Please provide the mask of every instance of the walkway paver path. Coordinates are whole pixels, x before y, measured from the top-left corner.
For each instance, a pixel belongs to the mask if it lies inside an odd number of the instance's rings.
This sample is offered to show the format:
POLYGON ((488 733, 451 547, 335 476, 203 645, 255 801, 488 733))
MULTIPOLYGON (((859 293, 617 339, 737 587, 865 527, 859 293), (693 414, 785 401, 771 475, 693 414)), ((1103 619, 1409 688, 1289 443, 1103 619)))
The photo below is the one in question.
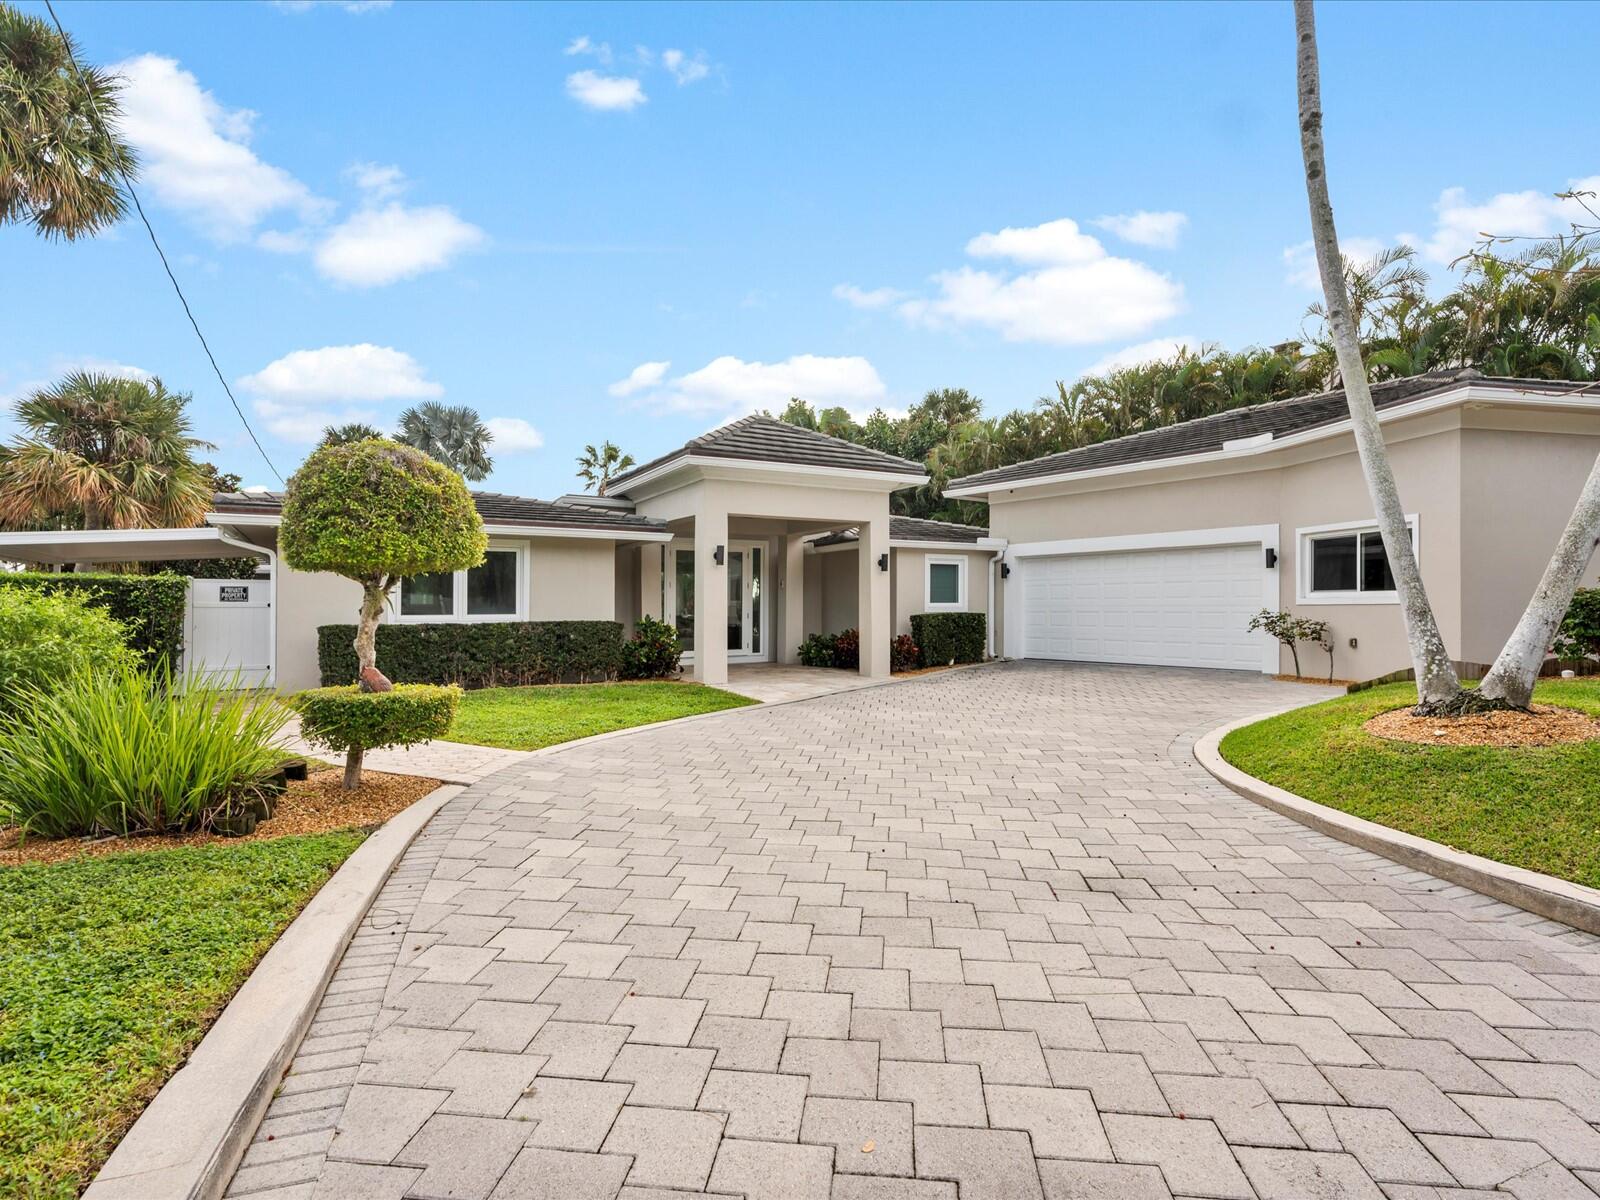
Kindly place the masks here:
POLYGON ((687 1194, 830 1200, 1063 1200, 1092 1197, 1429 1198, 1593 1196, 1600 1179, 1600 941, 1318 835, 1226 792, 1191 760, 1193 737, 1225 720, 1308 698, 1303 687, 1220 673, 1017 663, 642 732, 518 763, 475 785, 445 808, 410 851, 354 943, 230 1192, 234 1197, 682 1198, 687 1194))

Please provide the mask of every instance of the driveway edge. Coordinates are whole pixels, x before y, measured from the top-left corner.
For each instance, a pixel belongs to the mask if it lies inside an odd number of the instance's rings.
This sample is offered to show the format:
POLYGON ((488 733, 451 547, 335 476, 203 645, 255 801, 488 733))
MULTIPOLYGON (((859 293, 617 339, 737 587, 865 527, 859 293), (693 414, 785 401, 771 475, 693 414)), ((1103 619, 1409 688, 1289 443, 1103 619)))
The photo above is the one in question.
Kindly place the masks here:
POLYGON ((1239 795, 1334 838, 1592 934, 1600 934, 1600 890, 1474 855, 1322 805, 1252 776, 1227 763, 1220 754, 1220 742, 1228 733, 1286 711, 1276 710, 1236 720, 1209 731, 1195 742, 1194 757, 1212 776, 1239 795))
POLYGON ((328 880, 262 958, 186 1062, 164 1085, 121 1141, 84 1195, 85 1200, 214 1200, 222 1195, 295 1053, 342 954, 403 853, 441 807, 465 789, 453 784, 439 787, 398 814, 367 838, 328 880))

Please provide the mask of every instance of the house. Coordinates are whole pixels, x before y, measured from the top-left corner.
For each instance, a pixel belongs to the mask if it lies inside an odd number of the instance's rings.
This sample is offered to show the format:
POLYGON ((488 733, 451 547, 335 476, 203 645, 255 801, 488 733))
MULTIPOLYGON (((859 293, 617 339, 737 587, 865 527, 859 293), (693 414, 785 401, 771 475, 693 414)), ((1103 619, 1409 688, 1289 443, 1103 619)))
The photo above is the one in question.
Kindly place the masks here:
MULTIPOLYGON (((989 503, 990 536, 1005 546, 997 650, 1009 657, 1287 671, 1288 653, 1247 625, 1261 608, 1288 610, 1330 623, 1338 677, 1367 679, 1410 666, 1401 614, 1354 444, 1344 393, 1335 391, 1227 412, 957 479, 945 494, 989 503)), ((1475 675, 1493 659, 1523 611, 1600 453, 1600 385, 1492 378, 1464 370, 1374 384, 1373 394, 1423 578, 1446 643, 1465 673, 1475 675)), ((1301 650, 1307 673, 1326 667, 1315 648, 1301 650)))
MULTIPOLYGON (((799 642, 810 633, 860 629, 862 674, 888 677, 890 637, 909 630, 911 615, 926 611, 988 611, 995 548, 980 528, 890 516, 890 494, 927 481, 921 465, 760 415, 729 423, 613 480, 606 496, 567 496, 551 501, 488 493, 473 497, 490 539, 484 564, 469 571, 408 579, 396 589, 386 621, 410 623, 616 619, 627 634, 644 614, 676 625, 692 675, 711 684, 725 682, 729 663, 795 662, 799 642)), ((281 493, 218 494, 204 527, 191 530, 62 531, 0 535, 0 557, 32 562, 122 561, 255 555, 269 564, 268 580, 194 580, 187 643, 190 659, 244 670, 252 680, 288 691, 318 685, 318 628, 355 621, 361 590, 338 575, 295 571, 276 555, 281 493)))

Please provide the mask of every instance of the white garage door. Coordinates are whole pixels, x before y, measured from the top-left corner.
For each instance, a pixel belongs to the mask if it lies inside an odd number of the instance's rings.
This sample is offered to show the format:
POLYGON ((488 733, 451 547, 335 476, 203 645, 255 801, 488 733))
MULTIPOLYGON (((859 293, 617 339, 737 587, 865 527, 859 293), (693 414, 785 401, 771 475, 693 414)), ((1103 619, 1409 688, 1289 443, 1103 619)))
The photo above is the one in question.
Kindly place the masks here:
POLYGON ((1075 555, 1024 559, 1022 567, 1025 658, 1260 670, 1264 660, 1264 635, 1247 631, 1249 619, 1263 607, 1262 549, 1259 544, 1075 555))

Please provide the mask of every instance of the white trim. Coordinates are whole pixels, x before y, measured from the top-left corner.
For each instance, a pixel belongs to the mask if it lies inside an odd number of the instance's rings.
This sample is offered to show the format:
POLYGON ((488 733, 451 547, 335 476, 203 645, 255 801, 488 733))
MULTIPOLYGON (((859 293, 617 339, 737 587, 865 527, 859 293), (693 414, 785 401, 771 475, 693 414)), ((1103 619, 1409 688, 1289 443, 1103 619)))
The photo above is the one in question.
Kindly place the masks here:
MULTIPOLYGON (((948 497, 989 497, 993 494, 1157 470, 1198 466, 1252 457, 1349 434, 1352 423, 1346 418, 1333 423, 1277 437, 1267 443, 1090 469, 958 487, 947 487, 943 494, 948 497)), ((1566 409, 1600 414, 1600 397, 1577 398, 1564 393, 1542 393, 1530 388, 1516 390, 1466 385, 1378 410, 1380 424, 1469 403, 1566 409)))
POLYGON ((452 612, 448 614, 403 614, 401 606, 405 580, 398 583, 388 601, 386 619, 398 624, 457 624, 500 623, 527 620, 531 582, 528 547, 525 542, 510 542, 491 540, 485 550, 512 553, 516 555, 515 584, 516 609, 511 614, 468 614, 467 609, 467 577, 470 569, 452 572, 452 612))
POLYGON ((220 541, 230 545, 247 547, 252 554, 260 556, 268 553, 264 548, 234 541, 212 526, 197 526, 189 528, 126 528, 91 530, 41 530, 0 532, 0 548, 23 547, 92 545, 98 542, 122 542, 145 543, 156 546, 170 542, 201 541, 220 541))
MULTIPOLYGON (((1003 561, 1048 557, 1215 546, 1258 544, 1262 552, 1262 607, 1274 611, 1280 608, 1280 568, 1265 566, 1265 551, 1272 550, 1281 567, 1280 528, 1277 524, 1254 525, 1019 543, 1010 545, 1003 561)), ((1005 587, 1005 622, 1006 652, 1012 657, 1023 658, 1025 621, 1023 588, 1019 578, 1005 587)), ((1275 640, 1262 633, 1262 672, 1277 675, 1279 664, 1279 645, 1275 640)))
POLYGON ((983 551, 987 548, 974 543, 927 540, 899 540, 891 539, 889 545, 894 549, 923 550, 950 553, 971 553, 983 551))
MULTIPOLYGON (((1345 521, 1297 528, 1295 532, 1296 558, 1296 604, 1306 606, 1337 605, 1391 605, 1400 603, 1397 591, 1361 591, 1313 592, 1310 585, 1312 566, 1311 543, 1321 538, 1332 536, 1378 532, 1379 528, 1375 519, 1345 521)), ((1413 552, 1420 566, 1421 553, 1420 520, 1418 513, 1408 513, 1405 518, 1412 537, 1413 552)), ((1358 543, 1358 583, 1361 568, 1358 543)))
MULTIPOLYGON (((507 524, 485 521, 484 529, 492 537, 547 537, 661 543, 672 541, 673 534, 668 529, 625 529, 507 524)), ((245 527, 277 527, 281 522, 281 514, 207 512, 204 519, 210 525, 224 524, 245 527)))
POLYGON ((964 612, 968 610, 968 558, 964 555, 930 555, 924 558, 924 610, 931 612, 964 612), (937 565, 952 565, 958 568, 958 600, 953 603, 936 603, 931 598, 931 584, 932 568, 937 565))
POLYGON ((893 485, 883 490, 893 491, 903 487, 922 485, 927 482, 927 474, 904 474, 861 468, 826 467, 804 464, 689 454, 682 457, 673 458, 652 467, 643 468, 624 482, 612 481, 610 485, 616 495, 628 496, 638 489, 678 471, 692 468, 715 469, 731 474, 743 471, 797 475, 821 482, 849 480, 864 484, 883 483, 893 485))

